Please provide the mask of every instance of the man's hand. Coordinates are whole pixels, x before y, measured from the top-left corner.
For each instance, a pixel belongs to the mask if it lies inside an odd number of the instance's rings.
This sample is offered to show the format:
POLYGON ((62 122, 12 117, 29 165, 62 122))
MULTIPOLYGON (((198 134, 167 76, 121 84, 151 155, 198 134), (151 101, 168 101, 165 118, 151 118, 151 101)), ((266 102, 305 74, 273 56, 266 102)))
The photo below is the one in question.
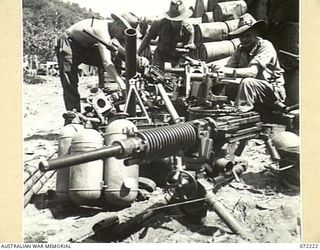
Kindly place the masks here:
POLYGON ((184 45, 184 48, 192 50, 195 50, 196 49, 196 45, 193 43, 188 44, 184 45))
POLYGON ((146 67, 150 64, 148 59, 144 57, 140 56, 137 57, 138 66, 139 68, 146 67))

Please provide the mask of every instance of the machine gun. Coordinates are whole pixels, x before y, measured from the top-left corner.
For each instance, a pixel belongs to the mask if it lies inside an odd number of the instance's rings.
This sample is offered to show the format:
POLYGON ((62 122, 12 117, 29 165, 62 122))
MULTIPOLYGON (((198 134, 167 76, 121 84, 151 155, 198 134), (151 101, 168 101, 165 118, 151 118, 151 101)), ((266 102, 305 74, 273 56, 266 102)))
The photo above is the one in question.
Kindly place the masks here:
MULTIPOLYGON (((191 121, 184 123, 143 130, 137 132, 127 131, 127 139, 116 141, 111 145, 106 146, 100 149, 89 151, 85 153, 68 155, 46 161, 40 161, 39 166, 40 170, 46 171, 68 167, 87 162, 110 157, 115 157, 119 159, 126 159, 125 163, 130 165, 130 162, 140 160, 151 160, 173 156, 183 156, 185 159, 194 157, 202 162, 210 163, 206 170, 215 171, 215 164, 222 162, 216 158, 229 157, 233 158, 233 155, 241 155, 243 148, 238 148, 232 152, 227 153, 229 144, 241 142, 258 136, 261 129, 260 115, 251 113, 237 116, 221 118, 217 120, 208 117, 191 121)), ((230 165, 230 161, 227 160, 225 165, 230 165)))
POLYGON ((236 108, 231 105, 227 96, 225 96, 225 87, 228 81, 236 81, 236 75, 225 75, 218 72, 213 72, 209 66, 205 62, 193 59, 188 56, 186 49, 177 48, 177 50, 186 61, 178 67, 173 68, 170 63, 165 63, 165 72, 180 77, 179 92, 178 102, 185 113, 188 108, 209 109, 214 113, 225 113, 236 112, 236 108))
MULTIPOLYGON (((127 138, 113 141, 113 143, 102 148, 82 153, 77 153, 71 154, 54 159, 40 162, 39 167, 41 171, 47 171, 69 167, 100 159, 105 159, 113 158, 122 159, 124 165, 129 167, 134 164, 170 157, 177 159, 181 159, 180 164, 173 161, 172 168, 172 172, 168 174, 165 181, 166 185, 165 189, 168 194, 175 202, 188 201, 196 199, 202 199, 210 205, 218 210, 219 205, 213 200, 212 192, 218 180, 227 176, 238 179, 239 167, 234 164, 234 156, 241 154, 244 148, 246 140, 257 137, 261 128, 260 119, 259 115, 248 114, 240 116, 226 119, 215 120, 209 117, 195 120, 183 123, 139 131, 127 130, 127 138)), ((237 224, 235 227, 231 215, 224 216, 225 211, 220 213, 223 218, 234 232, 245 235, 237 224)))

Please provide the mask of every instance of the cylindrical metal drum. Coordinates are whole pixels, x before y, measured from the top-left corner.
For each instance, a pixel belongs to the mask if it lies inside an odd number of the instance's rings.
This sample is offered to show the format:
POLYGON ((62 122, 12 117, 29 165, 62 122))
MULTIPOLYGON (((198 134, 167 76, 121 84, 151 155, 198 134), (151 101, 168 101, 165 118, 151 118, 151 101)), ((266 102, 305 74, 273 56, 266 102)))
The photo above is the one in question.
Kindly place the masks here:
POLYGON ((269 0, 268 7, 268 16, 269 22, 275 24, 273 25, 277 25, 281 23, 292 22, 298 22, 299 20, 299 0, 269 0))
POLYGON ((224 1, 222 0, 208 0, 207 11, 213 11, 214 8, 217 3, 222 2, 224 1))
MULTIPOLYGON (((101 196, 102 183, 103 169, 103 160, 97 160, 91 162, 85 163, 70 167, 69 186, 69 195, 71 200, 77 204, 91 205, 95 203, 101 196)), ((70 153, 83 153, 97 149, 103 147, 103 141, 102 137, 99 132, 93 129, 84 129, 75 134, 72 139, 70 153)))
MULTIPOLYGON (((270 0, 257 0, 249 7, 251 8, 248 8, 250 12, 255 18, 257 20, 263 20, 267 22, 267 23, 269 22, 268 15, 268 9, 270 0)), ((276 0, 278 1, 280 0, 276 0)))
POLYGON ((285 83, 286 95, 287 95, 286 100, 286 104, 290 106, 291 105, 293 105, 299 103, 299 68, 291 70, 286 70, 284 75, 285 79, 285 83))
POLYGON ((225 41, 211 42, 201 44, 199 48, 199 58, 204 61, 209 62, 221 59, 232 55, 236 48, 240 43, 240 39, 234 39, 230 41, 228 40, 225 41))
POLYGON ((278 49, 284 50, 291 53, 298 55, 299 53, 299 23, 291 22, 290 22, 283 25, 280 30, 279 36, 279 40, 278 49))
POLYGON ((204 10, 205 12, 208 11, 208 4, 209 0, 203 0, 204 10))
POLYGON ((213 12, 211 11, 209 12, 205 12, 202 16, 202 23, 209 23, 214 22, 213 16, 213 12))
POLYGON ((192 18, 188 18, 182 21, 185 23, 194 24, 192 25, 201 24, 202 22, 202 17, 190 17, 192 18))
POLYGON ((206 9, 204 2, 208 1, 206 0, 196 0, 194 9, 193 13, 193 17, 202 17, 203 13, 207 10, 206 9))
POLYGON ((292 132, 285 131, 274 135, 273 134, 272 141, 278 152, 281 157, 281 161, 286 162, 293 164, 299 164, 300 143, 300 139, 299 136, 292 132))
MULTIPOLYGON (((79 124, 68 124, 61 129, 60 134, 58 140, 58 155, 59 157, 64 155, 69 154, 72 139, 75 134, 83 129, 83 125, 79 124)), ((58 169, 56 175, 56 198, 60 201, 70 201, 68 193, 69 189, 69 175, 70 169, 68 168, 64 168, 62 169, 58 169)))
POLYGON ((213 17, 215 21, 218 21, 223 22, 228 20, 237 19, 241 16, 247 12, 247 6, 245 1, 241 0, 240 1, 236 1, 224 2, 216 4, 213 10, 213 17))
POLYGON ((214 22, 210 23, 204 23, 196 25, 195 26, 195 33, 194 40, 195 44, 200 44, 200 43, 216 41, 220 41, 224 40, 228 38, 228 29, 227 25, 223 22, 214 22))
POLYGON ((231 20, 225 21, 226 26, 227 24, 228 29, 228 33, 229 33, 236 30, 238 28, 239 22, 240 19, 235 19, 231 20))
MULTIPOLYGON (((105 159, 104 166, 104 180, 105 186, 103 190, 104 197, 107 203, 118 207, 122 207, 130 205, 134 201, 137 196, 138 188, 139 167, 136 163, 127 167, 124 163, 124 159, 118 159, 114 157, 109 158, 105 159)), ((123 133, 125 129, 126 130, 137 131, 136 127, 133 123, 128 120, 122 119, 111 121, 106 130, 105 139, 105 143, 107 146, 112 144, 116 140, 126 139, 127 135, 123 133)))

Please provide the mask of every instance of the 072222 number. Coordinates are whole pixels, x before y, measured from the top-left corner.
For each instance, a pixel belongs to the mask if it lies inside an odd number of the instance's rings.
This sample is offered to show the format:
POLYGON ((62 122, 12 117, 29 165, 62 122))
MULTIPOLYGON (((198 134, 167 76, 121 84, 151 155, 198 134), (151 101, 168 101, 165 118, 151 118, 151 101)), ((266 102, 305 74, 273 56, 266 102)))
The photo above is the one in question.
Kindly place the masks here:
POLYGON ((300 246, 301 249, 317 249, 319 248, 319 244, 315 243, 301 243, 300 246))

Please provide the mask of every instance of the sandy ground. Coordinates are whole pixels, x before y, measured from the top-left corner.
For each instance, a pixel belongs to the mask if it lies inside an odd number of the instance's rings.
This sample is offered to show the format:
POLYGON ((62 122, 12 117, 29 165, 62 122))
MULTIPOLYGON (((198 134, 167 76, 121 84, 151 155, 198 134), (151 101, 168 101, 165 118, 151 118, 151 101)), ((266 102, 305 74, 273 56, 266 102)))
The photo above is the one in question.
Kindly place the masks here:
MULTIPOLYGON (((242 176, 243 183, 234 181, 218 190, 215 196, 247 231, 253 242, 291 242, 300 242, 301 207, 301 199, 299 191, 284 186, 276 173, 269 171, 269 166, 273 164, 266 152, 265 144, 258 140, 251 140, 245 150, 242 157, 248 160, 248 169, 242 176)), ((62 206, 49 207, 47 191, 55 189, 55 174, 45 182, 43 187, 24 209, 24 242, 52 243, 75 242, 103 242, 101 238, 85 236, 92 234, 92 225, 111 215, 117 215, 122 223, 148 207, 162 195, 162 191, 158 188, 152 193, 145 194, 148 199, 135 202, 128 208, 118 211, 107 210, 96 207, 82 207, 67 209, 62 206)), ((43 84, 23 84, 23 106, 24 164, 25 171, 30 171, 36 167, 40 159, 45 159, 56 156, 58 134, 64 122, 62 115, 64 111, 64 107, 59 79, 55 77, 44 78, 43 84)), ((230 231, 230 230, 214 211, 208 211, 203 225, 190 224, 177 208, 162 210, 121 242, 175 243, 213 243, 248 242, 230 231)), ((88 87, 97 83, 97 77, 82 78, 80 82, 80 91, 82 96, 88 95, 88 87)))

